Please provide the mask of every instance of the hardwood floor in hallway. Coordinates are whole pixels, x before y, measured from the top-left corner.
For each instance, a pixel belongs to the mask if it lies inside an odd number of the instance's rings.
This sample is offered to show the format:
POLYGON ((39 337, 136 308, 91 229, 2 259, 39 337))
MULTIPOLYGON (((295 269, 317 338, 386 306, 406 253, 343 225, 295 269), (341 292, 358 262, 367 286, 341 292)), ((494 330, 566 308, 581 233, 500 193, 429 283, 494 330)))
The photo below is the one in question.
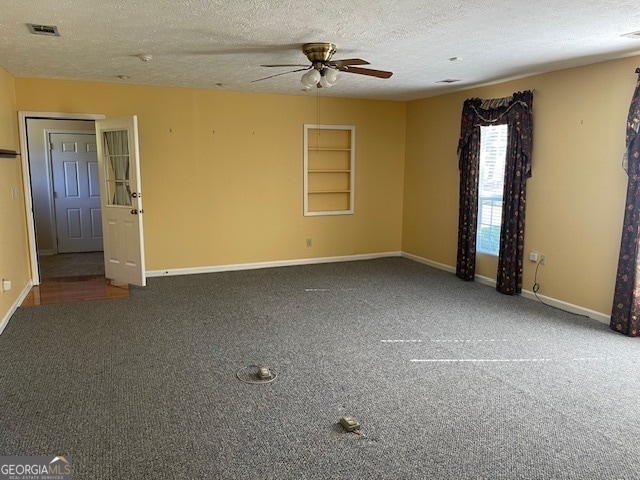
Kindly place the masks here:
POLYGON ((88 276, 86 277, 66 277, 55 279, 47 279, 40 285, 33 287, 21 305, 21 307, 52 304, 68 303, 110 299, 129 298, 129 286, 112 284, 111 281, 102 276, 88 276))

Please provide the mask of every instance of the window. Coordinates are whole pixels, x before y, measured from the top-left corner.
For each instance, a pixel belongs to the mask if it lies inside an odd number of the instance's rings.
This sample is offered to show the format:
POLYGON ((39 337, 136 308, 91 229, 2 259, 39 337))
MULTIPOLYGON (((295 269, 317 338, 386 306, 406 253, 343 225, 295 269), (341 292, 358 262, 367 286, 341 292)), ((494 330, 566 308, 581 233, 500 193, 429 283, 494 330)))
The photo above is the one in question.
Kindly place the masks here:
POLYGON ((501 125, 481 126, 480 158, 478 204, 478 216, 476 246, 478 252, 497 256, 499 251, 499 243, 501 227, 506 154, 508 125, 501 125))

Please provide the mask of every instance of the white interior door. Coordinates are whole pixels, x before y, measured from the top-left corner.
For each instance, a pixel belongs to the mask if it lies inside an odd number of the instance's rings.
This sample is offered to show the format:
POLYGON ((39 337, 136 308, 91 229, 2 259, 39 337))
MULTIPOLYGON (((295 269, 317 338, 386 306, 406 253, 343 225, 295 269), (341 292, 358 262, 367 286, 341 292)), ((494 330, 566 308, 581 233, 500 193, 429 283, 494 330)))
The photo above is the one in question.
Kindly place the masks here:
POLYGON ((49 137, 53 178, 55 214, 56 220, 57 252, 62 253, 102 251, 103 245, 101 210, 98 167, 95 134, 65 133, 50 133, 49 137))
POLYGON ((143 237, 143 224, 137 127, 137 116, 105 119, 95 121, 100 181, 105 265, 105 276, 115 281, 142 286, 146 285, 143 237))

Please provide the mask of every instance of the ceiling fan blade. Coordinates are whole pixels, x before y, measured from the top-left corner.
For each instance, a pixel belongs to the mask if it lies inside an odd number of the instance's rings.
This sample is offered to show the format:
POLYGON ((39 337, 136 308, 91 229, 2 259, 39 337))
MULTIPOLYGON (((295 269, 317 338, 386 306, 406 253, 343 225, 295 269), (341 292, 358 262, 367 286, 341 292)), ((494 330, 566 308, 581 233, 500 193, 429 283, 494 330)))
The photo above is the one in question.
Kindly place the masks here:
POLYGON ((385 79, 390 78, 393 74, 392 72, 372 69, 356 67, 349 66, 346 66, 337 68, 341 71, 349 73, 353 73, 371 76, 385 79))
POLYGON ((269 64, 265 65, 259 65, 262 67, 305 67, 308 65, 298 64, 269 64))
POLYGON ((369 62, 366 61, 361 59, 354 58, 354 59, 332 60, 326 63, 329 65, 333 65, 339 68, 344 66, 355 65, 369 65, 369 62))
POLYGON ((250 83, 253 83, 261 81, 275 77, 292 73, 308 70, 312 68, 312 66, 308 66, 308 67, 298 69, 279 73, 251 81, 250 83))

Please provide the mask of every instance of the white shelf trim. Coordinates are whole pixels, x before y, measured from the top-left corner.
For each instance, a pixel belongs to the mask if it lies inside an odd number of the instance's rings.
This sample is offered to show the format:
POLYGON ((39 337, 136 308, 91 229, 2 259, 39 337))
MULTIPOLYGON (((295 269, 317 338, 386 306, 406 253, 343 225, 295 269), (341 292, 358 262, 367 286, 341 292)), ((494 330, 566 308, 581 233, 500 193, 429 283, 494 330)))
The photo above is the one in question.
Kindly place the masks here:
POLYGON ((355 125, 304 124, 303 145, 304 170, 303 189, 303 210, 304 216, 344 215, 354 213, 355 199, 355 125), (309 154, 316 152, 332 152, 330 151, 349 152, 349 169, 309 169, 309 154), (325 147, 314 145, 310 146, 310 131, 317 130, 340 130, 349 132, 349 148, 339 147, 325 147), (349 175, 349 187, 345 189, 321 190, 309 190, 309 178, 310 174, 322 175, 323 174, 336 174, 334 173, 349 175), (310 195, 341 194, 348 195, 348 208, 339 210, 326 210, 310 209, 309 201, 310 195))

